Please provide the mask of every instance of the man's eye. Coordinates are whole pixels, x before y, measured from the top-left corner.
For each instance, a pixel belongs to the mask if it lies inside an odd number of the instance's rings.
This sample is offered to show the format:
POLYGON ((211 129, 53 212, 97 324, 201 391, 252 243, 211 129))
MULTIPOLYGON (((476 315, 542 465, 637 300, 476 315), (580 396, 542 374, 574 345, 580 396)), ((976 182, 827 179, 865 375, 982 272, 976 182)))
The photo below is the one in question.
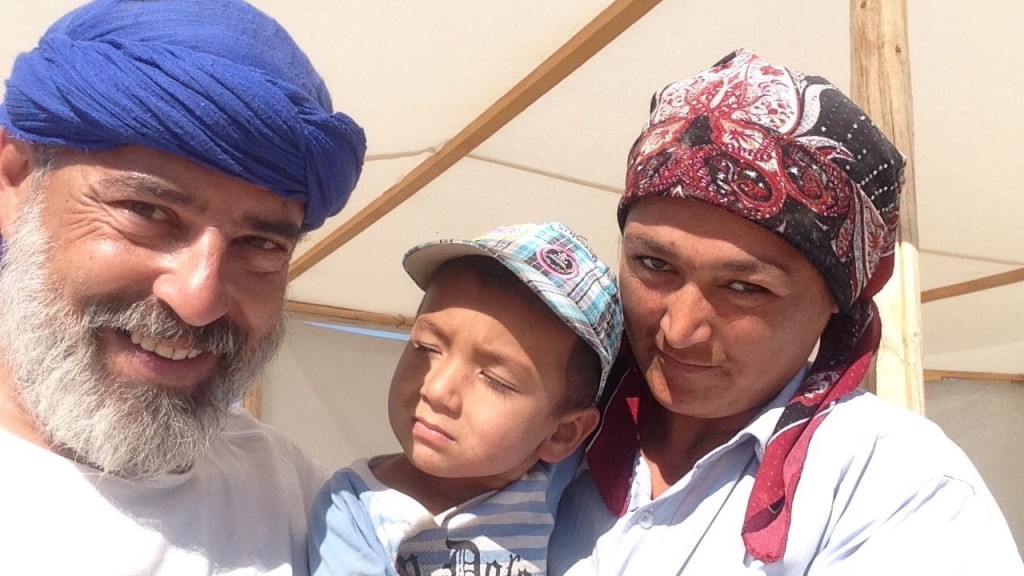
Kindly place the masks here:
POLYGON ((245 240, 249 245, 255 248, 266 251, 286 251, 287 249, 284 245, 274 240, 261 237, 250 237, 245 240))
POLYGON ((133 213, 150 220, 159 221, 166 221, 170 219, 170 215, 167 211, 160 207, 146 202, 131 201, 126 203, 126 208, 133 213))

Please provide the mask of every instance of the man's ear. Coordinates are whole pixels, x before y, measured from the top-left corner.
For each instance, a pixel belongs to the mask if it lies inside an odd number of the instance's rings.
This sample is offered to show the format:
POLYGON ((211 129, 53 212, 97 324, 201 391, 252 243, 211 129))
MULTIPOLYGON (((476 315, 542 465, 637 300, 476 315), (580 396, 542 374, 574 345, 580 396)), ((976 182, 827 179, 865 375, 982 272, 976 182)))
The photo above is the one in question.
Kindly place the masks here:
POLYGON ((574 452, 598 425, 600 414, 595 406, 570 411, 558 419, 554 431, 538 446, 538 455, 541 460, 552 463, 562 460, 574 452))
POLYGON ((0 128, 0 235, 9 228, 30 190, 33 167, 32 150, 28 143, 11 138, 6 129, 0 128))

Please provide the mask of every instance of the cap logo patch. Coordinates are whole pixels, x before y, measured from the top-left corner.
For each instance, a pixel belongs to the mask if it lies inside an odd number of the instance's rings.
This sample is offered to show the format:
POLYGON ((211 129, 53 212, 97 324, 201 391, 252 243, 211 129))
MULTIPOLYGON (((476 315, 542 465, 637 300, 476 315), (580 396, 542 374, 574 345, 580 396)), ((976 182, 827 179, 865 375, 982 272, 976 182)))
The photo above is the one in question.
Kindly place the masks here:
POLYGON ((549 271, 557 275, 564 277, 570 277, 575 276, 578 270, 578 265, 573 255, 560 247, 548 245, 540 248, 537 253, 537 257, 540 264, 549 271))

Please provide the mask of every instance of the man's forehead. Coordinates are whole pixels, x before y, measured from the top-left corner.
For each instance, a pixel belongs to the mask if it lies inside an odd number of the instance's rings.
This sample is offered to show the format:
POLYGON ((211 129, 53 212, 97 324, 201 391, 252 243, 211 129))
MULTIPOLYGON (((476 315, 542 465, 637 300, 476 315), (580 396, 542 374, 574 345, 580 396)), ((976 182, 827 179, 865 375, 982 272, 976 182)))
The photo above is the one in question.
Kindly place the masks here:
POLYGON ((99 152, 68 151, 61 154, 62 159, 56 168, 67 167, 79 170, 87 185, 97 194, 128 193, 188 210, 205 211, 218 204, 231 202, 251 227, 264 228, 269 232, 296 238, 300 235, 304 206, 300 200, 286 198, 258 185, 184 158, 164 152, 137 146, 123 146, 109 151, 99 152))

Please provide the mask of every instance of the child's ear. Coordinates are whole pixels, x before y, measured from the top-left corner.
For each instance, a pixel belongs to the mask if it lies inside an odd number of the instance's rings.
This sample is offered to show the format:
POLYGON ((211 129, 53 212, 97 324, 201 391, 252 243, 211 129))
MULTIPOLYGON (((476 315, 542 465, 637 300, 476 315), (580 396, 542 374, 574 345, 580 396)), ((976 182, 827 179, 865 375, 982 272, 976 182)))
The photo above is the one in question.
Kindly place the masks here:
POLYGON ((30 186, 30 177, 33 169, 31 148, 27 143, 12 139, 5 129, 0 129, 0 235, 9 228, 21 206, 30 186))
POLYGON ((588 407, 571 411, 560 417, 553 432, 538 446, 538 457, 545 462, 553 463, 561 460, 573 453, 598 425, 600 414, 596 407, 588 407))

